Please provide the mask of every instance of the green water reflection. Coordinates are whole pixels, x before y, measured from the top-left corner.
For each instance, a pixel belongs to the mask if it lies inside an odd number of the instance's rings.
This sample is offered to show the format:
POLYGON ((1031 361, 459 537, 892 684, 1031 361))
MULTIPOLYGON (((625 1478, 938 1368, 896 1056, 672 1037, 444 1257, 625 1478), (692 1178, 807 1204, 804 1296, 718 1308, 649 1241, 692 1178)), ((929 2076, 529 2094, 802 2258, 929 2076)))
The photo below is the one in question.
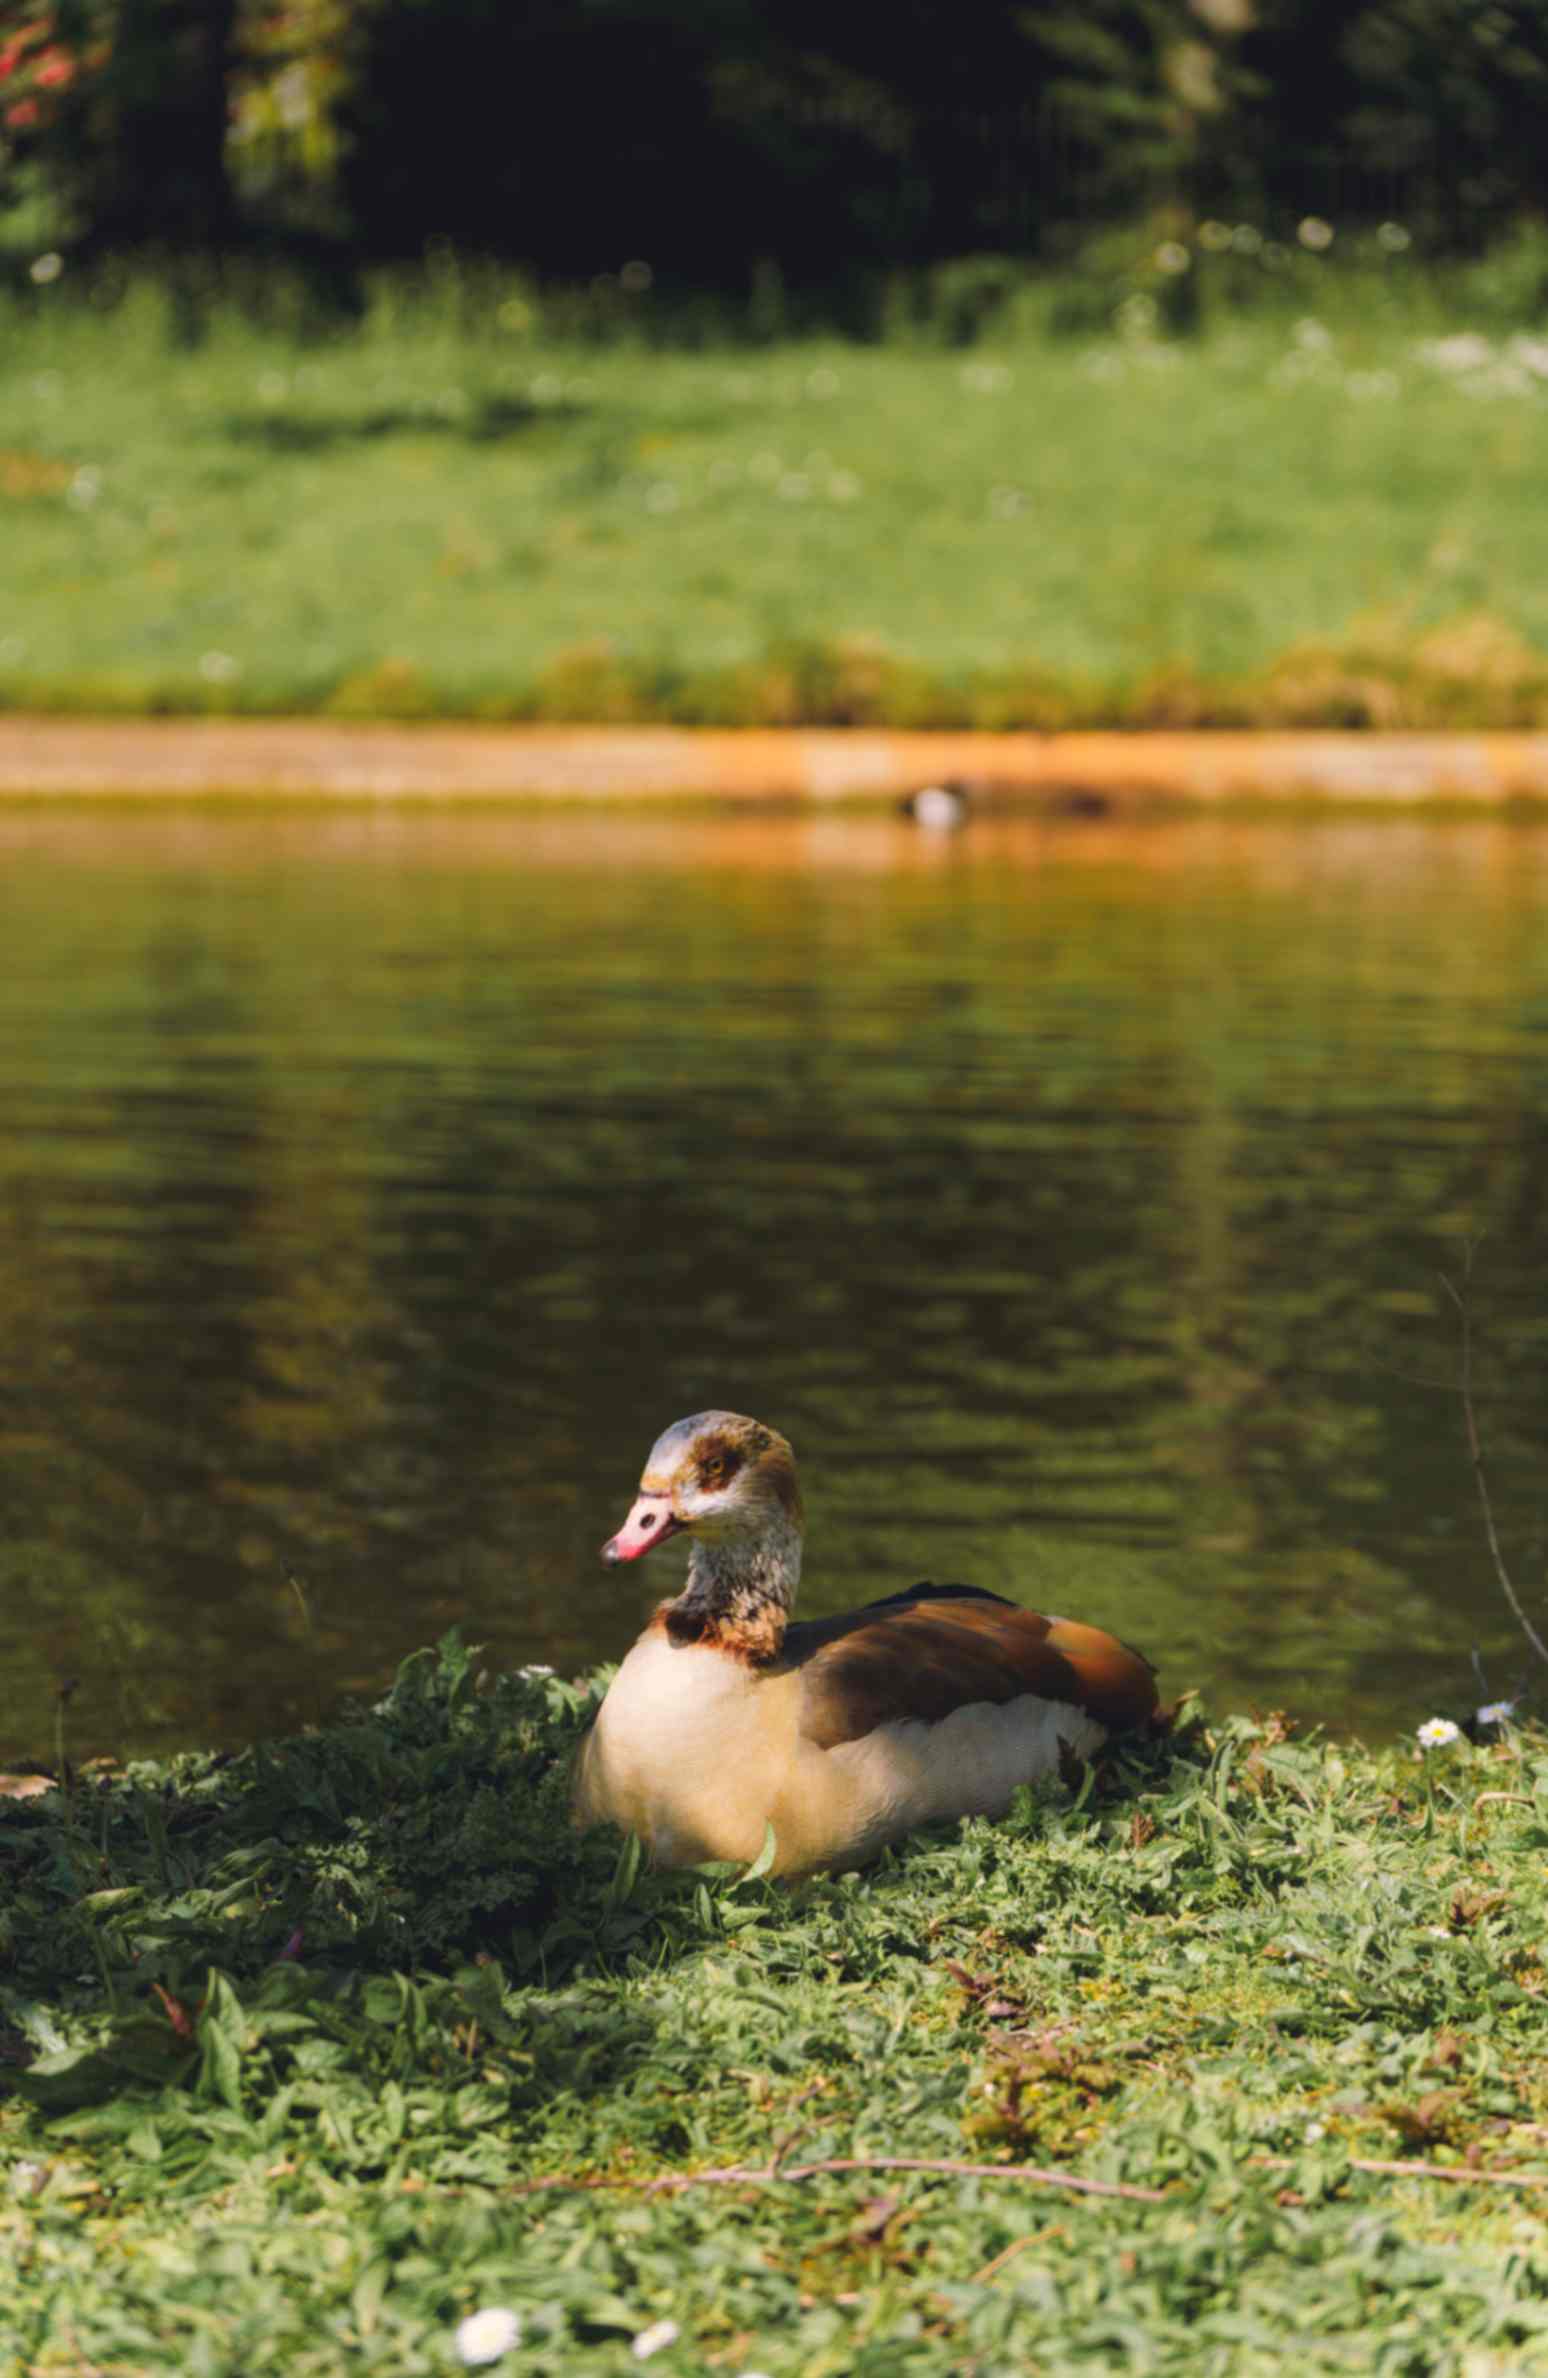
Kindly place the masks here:
POLYGON ((499 1663, 617 1655, 670 1574, 610 1576, 595 1559, 659 1426, 711 1401, 758 1412, 793 1435, 808 1491, 812 1611, 924 1577, 969 1580, 1113 1624, 1160 1659, 1167 1687, 1282 1704, 1376 1732, 1467 1701, 1475 1643, 1498 1693, 1525 1669, 1491 1581, 1460 1437, 1437 1269, 1479 1232, 1480 1396, 1505 1538, 1524 1591, 1541 1609, 1548 1407, 1542 1195, 1548 1091, 1548 830, 1505 824, 989 824, 937 846, 897 821, 406 814, 19 811, 0 813, 0 1508, 0 1757, 47 1749, 57 1680, 80 1679, 69 1722, 76 1751, 238 1740, 311 1718, 455 1620, 499 1663))

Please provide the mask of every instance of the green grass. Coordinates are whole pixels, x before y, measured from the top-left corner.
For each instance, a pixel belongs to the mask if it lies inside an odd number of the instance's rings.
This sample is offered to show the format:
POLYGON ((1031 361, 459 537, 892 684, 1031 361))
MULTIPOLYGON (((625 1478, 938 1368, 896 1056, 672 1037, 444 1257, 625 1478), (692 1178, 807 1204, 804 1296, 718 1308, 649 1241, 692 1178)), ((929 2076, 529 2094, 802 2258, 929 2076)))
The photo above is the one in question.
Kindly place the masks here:
POLYGON ((563 1823, 563 1762, 588 1696, 551 1678, 506 1678, 482 1692, 454 1642, 409 1663, 379 1709, 250 1753, 78 1775, 67 1793, 0 1807, 1 2276, 10 2368, 29 2373, 415 2373, 454 2368, 454 2324, 475 2307, 510 2306, 524 2326, 507 2372, 633 2369, 632 2338, 664 2319, 682 2332, 652 2366, 799 2377, 1037 2369, 1209 2373, 1320 2371, 1486 2374, 1548 2369, 1548 2194, 1544 2041, 1548 1746, 1536 1735, 1417 1757, 1285 1740, 1275 1724, 1191 1725, 1068 1790, 1028 1793, 1010 1817, 922 1836, 867 1874, 789 1890, 725 1869, 652 1877, 606 1836, 576 1844, 563 1823), (1079 2197, 1005 2178, 879 2172, 647 2191, 653 2177, 876 2153, 1055 2167, 1160 2197, 1079 2197), (1364 2171, 1362 2160, 1515 2175, 1514 2185, 1364 2171))
POLYGON ((357 329, 312 341, 217 305, 194 346, 171 343, 166 295, 147 280, 103 308, 64 277, 0 315, 0 702, 44 708, 912 724, 1538 724, 1548 721, 1548 584, 1536 562, 1548 464, 1548 347, 1491 316, 1488 282, 1394 284, 1305 264, 1285 297, 1171 341, 1133 310, 1058 336, 1059 293, 1023 301, 985 345, 792 343, 683 350, 567 339, 500 285, 383 282, 357 329), (1470 331, 1482 341, 1474 362, 1437 360, 1425 342, 1470 331))

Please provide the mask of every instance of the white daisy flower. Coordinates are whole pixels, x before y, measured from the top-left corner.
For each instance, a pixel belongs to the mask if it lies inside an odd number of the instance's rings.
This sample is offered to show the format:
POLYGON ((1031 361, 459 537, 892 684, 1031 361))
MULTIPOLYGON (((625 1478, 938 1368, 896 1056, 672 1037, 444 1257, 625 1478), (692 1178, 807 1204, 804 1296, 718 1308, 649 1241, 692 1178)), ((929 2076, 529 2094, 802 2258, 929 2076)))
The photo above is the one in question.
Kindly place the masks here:
POLYGON ((1501 1726, 1510 1723, 1514 1717, 1516 1705, 1513 1701, 1501 1700, 1481 1706, 1475 1711, 1475 1723, 1481 1727, 1501 1726))
POLYGON ((507 2307, 486 2307, 467 2316, 459 2323, 455 2335, 456 2350, 464 2365, 471 2368, 495 2362, 516 2347, 521 2338, 521 2324, 517 2314, 507 2307))
POLYGON ((676 2342, 680 2334, 679 2324, 668 2318, 653 2323, 634 2337, 631 2350, 635 2359, 643 2362, 676 2342))
POLYGON ((1430 1749, 1451 1744, 1461 1739, 1461 1729, 1457 1723, 1447 1718, 1434 1717, 1421 1724, 1417 1730, 1417 1740, 1423 1748, 1430 1749))

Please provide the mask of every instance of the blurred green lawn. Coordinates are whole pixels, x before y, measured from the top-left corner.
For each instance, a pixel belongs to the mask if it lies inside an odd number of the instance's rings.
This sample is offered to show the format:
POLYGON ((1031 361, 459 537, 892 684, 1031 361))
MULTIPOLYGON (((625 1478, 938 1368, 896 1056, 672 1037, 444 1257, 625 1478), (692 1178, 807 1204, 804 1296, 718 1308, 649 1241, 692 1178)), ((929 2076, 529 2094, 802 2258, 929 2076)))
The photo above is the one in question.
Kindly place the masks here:
POLYGON ((889 716, 920 724, 1258 717, 1289 723, 1533 723, 1548 717, 1548 591, 1535 530, 1548 490, 1548 341, 1472 334, 1341 299, 1338 313, 1230 318, 1203 339, 1026 336, 961 352, 816 343, 689 352, 560 344, 380 299, 357 332, 309 344, 218 314, 197 347, 171 347, 160 293, 147 286, 109 313, 57 288, 0 319, 0 698, 14 706, 759 719, 889 716))

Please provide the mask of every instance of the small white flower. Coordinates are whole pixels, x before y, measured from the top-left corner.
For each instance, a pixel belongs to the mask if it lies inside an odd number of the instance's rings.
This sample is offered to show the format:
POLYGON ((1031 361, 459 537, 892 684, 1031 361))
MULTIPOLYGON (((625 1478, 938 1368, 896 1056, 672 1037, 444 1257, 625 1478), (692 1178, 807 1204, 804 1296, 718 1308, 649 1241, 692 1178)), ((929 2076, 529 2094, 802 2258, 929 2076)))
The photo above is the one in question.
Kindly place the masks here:
POLYGON ((29 276, 35 284, 46 285, 58 279, 64 270, 63 258, 59 253, 50 251, 37 256, 29 268, 29 276))
POLYGON ((1310 215, 1300 222, 1297 231, 1297 237, 1301 245, 1314 252, 1322 252, 1331 246, 1335 236, 1333 227, 1323 218, 1310 215))
POLYGON ((1494 351, 1489 340, 1479 333, 1462 332, 1420 342, 1416 350, 1421 360, 1436 370, 1451 374, 1477 371, 1485 368, 1494 360, 1494 351))
POLYGON ((653 2323, 634 2337, 631 2350, 635 2360, 644 2361, 677 2342, 680 2334, 679 2324, 668 2318, 653 2323))
POLYGON ((521 1667, 518 1673, 523 1679, 534 1679, 552 1676, 556 1672, 552 1665, 542 1663, 532 1663, 521 1667))
POLYGON ((1514 1718, 1516 1705, 1513 1701, 1501 1700, 1481 1706, 1475 1711, 1475 1723, 1479 1726, 1502 1726, 1511 1722, 1514 1718))
POLYGON ((1394 254, 1406 251, 1411 245, 1411 236, 1406 227, 1394 221, 1386 221, 1379 226, 1376 236, 1378 244, 1386 253, 1394 254))
POLYGON ((1114 310, 1114 325, 1120 336, 1132 341, 1141 341, 1153 333, 1159 318, 1159 311, 1155 299, 1145 292, 1135 291, 1123 298, 1114 310))
POLYGON ((465 2317, 458 2325, 455 2335, 456 2350, 464 2365, 470 2367, 482 2366, 498 2360, 517 2346, 521 2336, 521 2323, 516 2313, 505 2307, 487 2307, 465 2317))
POLYGON ((1190 269, 1191 259, 1189 251, 1183 243, 1173 240, 1168 240, 1160 244, 1155 251, 1153 261, 1158 270, 1168 276, 1177 276, 1190 269))
POLYGON ((1457 1723, 1447 1718, 1434 1717, 1421 1724, 1417 1730, 1417 1740, 1423 1748, 1428 1749, 1449 1745, 1461 1739, 1461 1729, 1457 1723))
POLYGON ((1400 384, 1395 374, 1387 370, 1351 372, 1345 382, 1346 393, 1358 401, 1380 400, 1385 401, 1395 398, 1400 392, 1400 384))
POLYGON ((1326 2134, 1325 2124, 1317 2121, 1312 2121, 1305 2126, 1304 2137, 1306 2143, 1313 2144, 1322 2140, 1326 2134))

